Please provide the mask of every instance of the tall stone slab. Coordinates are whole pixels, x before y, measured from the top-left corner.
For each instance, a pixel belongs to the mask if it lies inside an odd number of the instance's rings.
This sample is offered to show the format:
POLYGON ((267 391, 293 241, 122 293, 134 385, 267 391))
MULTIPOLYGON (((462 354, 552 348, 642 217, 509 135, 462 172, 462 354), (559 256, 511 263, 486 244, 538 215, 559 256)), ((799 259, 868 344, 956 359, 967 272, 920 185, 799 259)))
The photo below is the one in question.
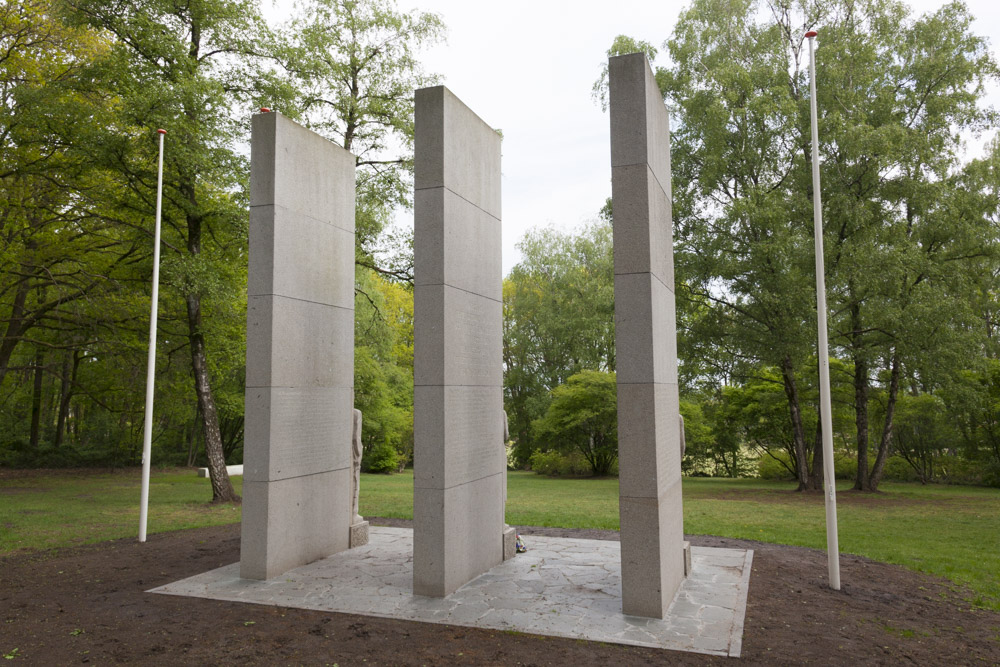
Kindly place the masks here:
POLYGON ((243 507, 240 572, 244 579, 266 579, 348 548, 352 513, 351 437, 353 400, 355 156, 277 113, 262 113, 252 118, 247 338, 243 507))
POLYGON ((670 182, 669 119, 650 66, 643 54, 632 54, 609 59, 618 414, 622 575, 622 605, 624 614, 662 618, 684 576, 679 417, 670 182))
POLYGON ((502 293, 500 183, 500 137, 445 87, 418 89, 415 96, 414 371, 414 594, 442 598, 503 560, 503 475, 504 471, 502 393, 502 293))

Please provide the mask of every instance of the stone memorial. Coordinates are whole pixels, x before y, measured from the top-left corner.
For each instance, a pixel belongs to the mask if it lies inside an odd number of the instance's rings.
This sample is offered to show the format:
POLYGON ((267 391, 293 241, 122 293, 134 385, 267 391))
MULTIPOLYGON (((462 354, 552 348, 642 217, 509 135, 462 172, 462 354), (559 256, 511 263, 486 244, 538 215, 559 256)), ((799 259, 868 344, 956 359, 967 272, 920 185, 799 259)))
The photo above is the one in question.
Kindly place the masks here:
POLYGON ((349 548, 352 522, 352 442, 354 310, 355 156, 277 113, 262 113, 252 118, 244 467, 240 577, 248 579, 266 579, 349 548))
POLYGON ((684 547, 681 487, 679 410, 672 237, 669 118, 651 69, 643 54, 630 54, 609 59, 613 217, 614 275, 618 409, 622 610, 627 615, 663 618, 687 570, 684 547))
POLYGON ((500 180, 500 136, 442 85, 415 91, 414 372, 414 510, 413 593, 442 598, 502 561, 504 521, 502 504, 505 456, 498 444, 502 439, 502 294, 500 180))

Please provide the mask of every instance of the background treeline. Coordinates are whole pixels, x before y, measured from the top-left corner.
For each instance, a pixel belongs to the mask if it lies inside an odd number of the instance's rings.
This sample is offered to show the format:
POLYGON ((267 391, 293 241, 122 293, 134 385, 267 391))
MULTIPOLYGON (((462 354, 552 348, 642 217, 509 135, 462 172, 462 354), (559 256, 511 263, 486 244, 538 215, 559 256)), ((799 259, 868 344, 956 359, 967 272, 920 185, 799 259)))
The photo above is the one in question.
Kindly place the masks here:
MULTIPOLYGON (((656 69, 656 77, 672 115, 673 218, 682 410, 686 424, 686 468, 691 474, 788 476, 802 489, 821 488, 823 467, 818 424, 815 286, 806 29, 819 29, 818 71, 824 222, 837 470, 863 490, 875 490, 884 477, 1000 485, 1000 455, 996 427, 1000 413, 1000 369, 996 332, 1000 174, 1000 143, 994 137, 981 159, 964 159, 964 142, 997 125, 997 113, 983 103, 984 88, 999 72, 984 39, 971 32, 972 16, 958 1, 918 18, 897 2, 784 3, 747 0, 693 0, 664 45, 671 65, 656 69)), ((593 372, 614 373, 611 201, 596 224, 576 235, 540 230, 521 242, 524 261, 512 271, 505 286, 507 387, 516 461, 559 474, 605 473, 599 449, 610 446, 604 404, 615 396, 599 391, 593 372)), ((621 35, 607 55, 644 51, 654 59, 655 47, 621 35)), ((593 87, 596 100, 606 103, 606 68, 593 87)))
MULTIPOLYGON (((249 115, 260 106, 272 107, 324 134, 358 156, 355 386, 357 406, 364 412, 365 468, 388 472, 412 457, 412 239, 386 232, 395 209, 411 204, 412 89, 437 81, 420 68, 417 51, 442 37, 443 25, 434 15, 400 12, 391 0, 308 0, 284 26, 267 26, 254 2, 218 0, 11 0, 0 12, 0 465, 135 465, 140 457, 151 264, 157 126, 167 128, 154 461, 161 464, 238 463, 242 457, 249 115)), ((689 474, 786 476, 803 489, 820 487, 822 465, 818 434, 812 222, 805 28, 819 28, 820 131, 837 470, 868 491, 890 478, 1000 485, 1000 357, 995 328, 1000 210, 1000 142, 989 143, 982 158, 967 160, 962 143, 997 125, 997 114, 982 103, 986 84, 997 81, 998 69, 960 2, 918 18, 897 2, 805 3, 693 0, 664 44, 670 64, 655 71, 672 116, 673 215, 681 387, 689 474)), ((610 200, 590 225, 573 233, 536 229, 519 243, 523 258, 504 281, 505 403, 510 419, 512 464, 550 474, 615 474, 617 463, 612 233, 610 200)), ((657 49, 624 36, 615 40, 608 55, 657 49)), ((233 496, 225 475, 212 475, 215 499, 233 496)), ((605 101, 606 71, 595 84, 595 100, 605 101)))
POLYGON ((158 463, 210 462, 215 500, 235 498, 222 461, 240 461, 243 425, 247 244, 248 118, 259 106, 268 106, 312 127, 357 155, 357 403, 365 412, 368 447, 406 451, 412 395, 412 304, 400 280, 408 278, 407 239, 392 239, 382 232, 396 207, 409 204, 412 132, 412 90, 436 80, 422 73, 413 53, 422 45, 440 39, 444 27, 435 15, 399 12, 391 0, 318 0, 302 3, 286 25, 267 26, 255 2, 224 0, 11 0, 0 7, 0 397, 0 463, 14 465, 136 464, 140 457, 156 176, 156 128, 167 128, 154 458, 158 463))

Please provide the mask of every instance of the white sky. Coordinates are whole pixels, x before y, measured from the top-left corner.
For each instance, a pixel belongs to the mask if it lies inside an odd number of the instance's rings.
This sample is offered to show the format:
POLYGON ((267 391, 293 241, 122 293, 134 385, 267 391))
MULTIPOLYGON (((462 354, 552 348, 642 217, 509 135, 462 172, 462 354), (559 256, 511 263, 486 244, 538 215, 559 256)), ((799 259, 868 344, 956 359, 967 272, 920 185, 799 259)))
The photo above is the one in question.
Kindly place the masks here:
MULTIPOLYGON (((689 2, 656 2, 637 0, 557 2, 545 0, 488 3, 471 0, 397 0, 401 10, 417 9, 441 14, 448 31, 447 42, 425 51, 422 58, 426 71, 441 74, 447 87, 489 124, 503 131, 502 181, 503 271, 505 276, 520 258, 515 246, 529 228, 551 225, 566 231, 594 218, 611 191, 610 170, 609 119, 591 99, 591 86, 599 75, 605 52, 616 35, 623 34, 660 46, 670 35, 679 13, 689 2)), ((976 18, 975 33, 989 36, 990 28, 1000 26, 1000 4, 989 0, 965 0, 976 18)), ((292 0, 262 0, 268 19, 285 20, 291 10, 292 0)), ((934 0, 908 0, 915 14, 936 10, 944 3, 934 0)), ((992 87, 988 102, 1000 108, 1000 89, 992 87)), ((412 212, 400 212, 396 223, 412 226, 412 212)), ((1000 59, 996 38, 990 41, 995 58, 1000 59)), ((655 65, 669 64, 662 51, 655 65)))

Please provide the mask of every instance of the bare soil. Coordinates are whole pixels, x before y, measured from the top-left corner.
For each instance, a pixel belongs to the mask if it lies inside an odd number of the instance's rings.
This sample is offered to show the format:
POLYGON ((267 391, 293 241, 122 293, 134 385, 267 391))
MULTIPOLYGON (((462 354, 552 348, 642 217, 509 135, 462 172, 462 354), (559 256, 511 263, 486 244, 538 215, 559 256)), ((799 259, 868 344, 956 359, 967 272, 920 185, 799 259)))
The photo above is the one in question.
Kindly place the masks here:
MULTIPOLYGON (((724 658, 504 632, 284 608, 148 594, 143 591, 239 560, 239 524, 152 535, 144 546, 127 539, 51 552, 18 554, 0 558, 0 655, 13 657, 9 665, 130 664, 183 665, 360 665, 626 665, 723 663, 724 658)), ((971 593, 942 579, 854 556, 842 557, 843 591, 835 592, 826 587, 826 555, 816 550, 705 536, 690 536, 692 544, 755 549, 741 660, 753 664, 1000 664, 1000 613, 970 608, 971 593)), ((615 531, 522 528, 529 548, 531 534, 617 540, 615 531)), ((410 525, 406 520, 375 520, 380 525, 410 525)))

